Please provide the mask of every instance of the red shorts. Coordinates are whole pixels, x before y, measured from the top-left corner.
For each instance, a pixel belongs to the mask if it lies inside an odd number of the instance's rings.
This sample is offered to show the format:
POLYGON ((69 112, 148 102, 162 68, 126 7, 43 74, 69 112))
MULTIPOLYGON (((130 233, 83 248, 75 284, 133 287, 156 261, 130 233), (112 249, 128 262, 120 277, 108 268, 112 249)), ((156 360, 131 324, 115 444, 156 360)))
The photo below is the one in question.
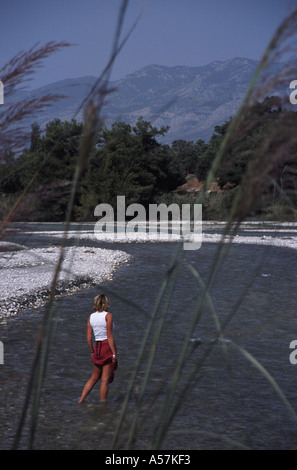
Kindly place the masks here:
POLYGON ((114 377, 114 373, 117 368, 117 362, 112 362, 113 353, 110 347, 107 338, 106 340, 100 341, 96 341, 95 346, 95 348, 91 358, 92 362, 96 365, 101 366, 108 364, 112 364, 112 369, 110 378, 109 382, 111 383, 113 381, 114 377))
POLYGON ((97 365, 103 365, 107 364, 112 363, 112 357, 113 355, 107 339, 106 340, 100 341, 96 341, 94 351, 92 355, 92 362, 97 365))

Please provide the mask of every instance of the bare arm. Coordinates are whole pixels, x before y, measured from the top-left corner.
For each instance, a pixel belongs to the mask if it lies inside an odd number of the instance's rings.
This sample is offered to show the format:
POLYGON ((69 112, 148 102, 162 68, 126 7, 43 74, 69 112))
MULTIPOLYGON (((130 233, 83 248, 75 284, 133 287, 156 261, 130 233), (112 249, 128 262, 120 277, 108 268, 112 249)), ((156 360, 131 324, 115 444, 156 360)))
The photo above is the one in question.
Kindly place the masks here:
POLYGON ((116 356, 117 352, 115 343, 113 335, 113 320, 111 312, 106 315, 106 317, 107 337, 109 345, 112 351, 113 355, 113 362, 117 361, 116 360, 116 356))
POLYGON ((87 327, 87 342, 91 352, 92 354, 94 351, 92 337, 92 328, 90 324, 90 317, 88 318, 87 327))

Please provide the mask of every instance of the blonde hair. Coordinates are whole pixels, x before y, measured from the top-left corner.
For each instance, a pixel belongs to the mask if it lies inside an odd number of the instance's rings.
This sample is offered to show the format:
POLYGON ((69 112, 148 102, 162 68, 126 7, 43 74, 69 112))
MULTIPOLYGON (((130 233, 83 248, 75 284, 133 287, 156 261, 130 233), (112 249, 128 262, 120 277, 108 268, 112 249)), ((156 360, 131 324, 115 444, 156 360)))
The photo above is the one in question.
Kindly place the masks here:
POLYGON ((108 310, 110 305, 109 298, 104 294, 100 294, 94 298, 94 305, 93 307, 94 311, 99 311, 99 312, 103 311, 108 310))

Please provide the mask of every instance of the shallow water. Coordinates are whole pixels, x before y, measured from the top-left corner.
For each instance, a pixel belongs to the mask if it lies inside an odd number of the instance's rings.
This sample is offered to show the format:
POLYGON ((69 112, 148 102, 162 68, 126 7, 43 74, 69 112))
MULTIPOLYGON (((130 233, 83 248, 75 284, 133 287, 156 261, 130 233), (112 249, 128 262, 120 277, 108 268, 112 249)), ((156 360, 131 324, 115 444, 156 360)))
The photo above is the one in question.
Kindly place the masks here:
MULTIPOLYGON (((200 318, 191 335, 191 345, 196 346, 193 351, 187 351, 186 361, 173 398, 179 401, 179 406, 160 446, 164 449, 234 449, 244 447, 255 449, 294 449, 297 442, 297 422, 265 376, 232 345, 232 341, 248 351, 276 381, 293 408, 297 411, 296 382, 297 365, 290 364, 290 342, 297 338, 296 309, 296 252, 290 249, 241 245, 233 245, 223 263, 210 290, 212 309, 209 302, 202 310, 200 318), (226 340, 227 352, 217 339, 218 333, 213 311, 214 309, 221 324, 231 317, 223 329, 226 340), (188 386, 186 381, 193 367, 197 368, 193 381, 188 386)), ((54 310, 57 314, 56 333, 50 352, 40 406, 38 425, 34 442, 34 449, 109 449, 131 378, 133 368, 167 269, 176 252, 177 245, 173 243, 129 244, 100 245, 132 253, 133 258, 115 273, 113 280, 56 301, 54 310), (99 404, 99 387, 97 383, 84 405, 77 404, 82 388, 92 369, 86 338, 86 321, 91 310, 93 297, 103 291, 110 295, 111 307, 115 320, 115 336, 118 350, 119 364, 114 383, 110 387, 108 403, 99 404)), ((187 262, 198 271, 203 281, 207 279, 217 248, 215 244, 204 244, 200 250, 183 253, 184 257, 172 294, 147 385, 145 390, 133 448, 144 449, 151 446, 160 424, 159 420, 177 361, 201 296, 201 287, 189 268, 187 262)), ((0 325, 0 338, 4 345, 4 364, 0 366, 0 422, 1 426, 0 449, 11 448, 22 408, 40 323, 45 307, 24 312, 0 325)), ((125 448, 147 365, 147 357, 152 346, 169 290, 167 288, 150 336, 144 359, 136 376, 124 423, 115 448, 125 448)), ((27 448, 28 423, 27 422, 19 448, 27 448)))

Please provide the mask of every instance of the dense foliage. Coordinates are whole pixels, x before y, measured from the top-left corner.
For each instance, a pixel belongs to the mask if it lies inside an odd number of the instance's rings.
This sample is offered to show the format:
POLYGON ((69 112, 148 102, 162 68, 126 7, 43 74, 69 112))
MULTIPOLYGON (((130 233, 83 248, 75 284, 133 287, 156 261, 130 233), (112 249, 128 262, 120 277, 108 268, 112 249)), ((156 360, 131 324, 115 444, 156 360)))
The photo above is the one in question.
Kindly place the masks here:
MULTIPOLYGON (((297 220, 297 138, 296 134, 297 112, 284 108, 280 97, 268 97, 252 106, 245 112, 236 128, 236 132, 232 129, 222 152, 220 163, 215 170, 215 179, 221 189, 225 190, 217 207, 210 209, 211 217, 226 218, 232 207, 236 197, 241 193, 240 206, 236 208, 239 219, 248 216, 265 218, 271 220, 297 220)), ((206 177, 214 161, 226 134, 233 123, 231 119, 221 126, 217 126, 204 153, 197 163, 197 173, 202 179, 206 177)))
MULTIPOLYGON (((101 202, 116 206, 116 196, 125 196, 127 204, 135 202, 147 206, 150 202, 155 202, 164 194, 169 193, 184 181, 184 173, 177 153, 172 151, 170 146, 158 143, 157 137, 165 134, 166 128, 157 129, 143 119, 139 119, 134 127, 122 122, 114 123, 110 129, 104 129, 98 137, 85 171, 81 176, 79 188, 76 197, 73 217, 77 220, 94 220, 94 208, 101 202)), ((56 119, 47 125, 45 134, 41 137, 38 125, 32 125, 31 144, 16 160, 9 154, 1 168, 0 195, 2 192, 2 201, 12 195, 16 197, 32 182, 29 200, 18 219, 64 221, 73 177, 78 159, 83 126, 74 120, 69 123, 56 119)))
MULTIPOLYGON (((172 202, 174 198, 172 191, 185 182, 189 174, 196 175, 199 181, 204 181, 215 159, 232 119, 220 126, 216 126, 208 144, 201 140, 193 141, 178 140, 169 145, 160 143, 160 138, 166 134, 168 127, 159 129, 140 117, 134 126, 121 122, 114 123, 110 129, 104 128, 98 136, 96 142, 81 178, 74 205, 73 220, 94 220, 94 208, 101 203, 107 203, 116 208, 116 197, 125 195, 126 204, 139 203, 147 207, 149 203, 172 202)), ((252 107, 240 125, 240 131, 233 137, 225 151, 213 178, 224 192, 220 193, 220 199, 211 205, 211 201, 205 201, 205 217, 224 218, 243 179, 249 168, 253 170, 255 181, 261 169, 252 164, 256 161, 259 166, 259 152, 267 155, 270 151, 273 156, 270 160, 266 180, 260 193, 266 197, 266 205, 276 201, 283 193, 290 194, 294 199, 297 188, 297 160, 295 140, 291 138, 289 147, 283 144, 287 133, 292 133, 297 123, 297 113, 283 109, 277 97, 268 98, 252 107), (275 148, 280 151, 275 159, 275 148)), ((37 124, 32 125, 30 145, 18 158, 8 153, 1 164, 0 194, 2 198, 1 218, 7 206, 16 200, 30 183, 30 192, 17 217, 22 220, 63 221, 67 210, 72 181, 79 155, 83 125, 75 121, 65 122, 56 119, 47 125, 43 136, 37 124)))

